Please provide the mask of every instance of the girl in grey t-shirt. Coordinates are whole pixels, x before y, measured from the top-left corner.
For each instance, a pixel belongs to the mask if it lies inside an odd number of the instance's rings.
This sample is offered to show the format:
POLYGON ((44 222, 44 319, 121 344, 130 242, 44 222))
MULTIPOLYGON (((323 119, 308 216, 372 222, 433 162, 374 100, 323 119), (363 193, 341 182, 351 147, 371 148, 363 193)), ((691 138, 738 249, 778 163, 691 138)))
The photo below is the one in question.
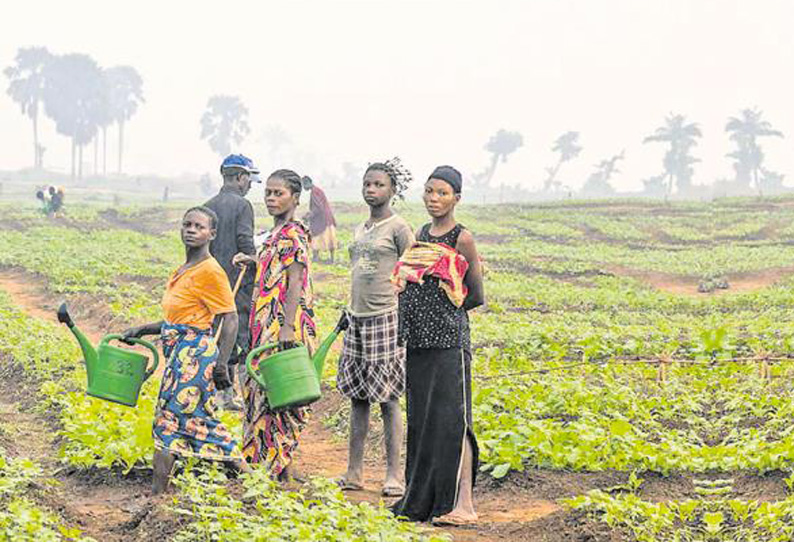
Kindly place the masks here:
POLYGON ((346 490, 363 490, 363 466, 364 446, 369 424, 370 403, 379 403, 383 419, 387 457, 387 471, 382 490, 384 496, 394 497, 403 495, 404 487, 399 466, 403 432, 402 419, 398 399, 405 391, 405 348, 398 345, 398 300, 395 288, 390 281, 390 275, 400 257, 415 241, 413 231, 406 221, 392 210, 391 202, 402 195, 412 178, 397 158, 385 162, 370 164, 363 179, 362 194, 370 209, 369 219, 356 228, 350 251, 352 265, 350 314, 351 324, 345 335, 342 354, 340 358, 337 383, 340 392, 352 400, 348 468, 339 485, 346 490))

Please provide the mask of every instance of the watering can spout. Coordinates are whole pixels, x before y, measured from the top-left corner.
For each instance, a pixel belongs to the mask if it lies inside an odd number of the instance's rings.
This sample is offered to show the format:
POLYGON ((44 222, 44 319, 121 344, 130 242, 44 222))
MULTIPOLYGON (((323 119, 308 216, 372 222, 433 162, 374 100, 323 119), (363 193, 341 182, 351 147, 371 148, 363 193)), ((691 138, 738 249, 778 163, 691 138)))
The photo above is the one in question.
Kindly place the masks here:
POLYGON ((312 360, 318 380, 322 380, 325 359, 337 335, 335 333, 328 336, 321 344, 313 356, 312 360))
POLYGON ((89 369, 95 366, 98 360, 98 355, 96 350, 85 335, 77 328, 68 312, 67 306, 64 302, 59 308, 57 312, 58 321, 66 325, 76 338, 83 353, 86 364, 89 369))
POLYGON ((345 310, 342 314, 334 330, 321 344, 312 358, 312 361, 319 380, 322 381, 323 372, 325 359, 339 333, 345 331, 350 325, 350 314, 345 310))

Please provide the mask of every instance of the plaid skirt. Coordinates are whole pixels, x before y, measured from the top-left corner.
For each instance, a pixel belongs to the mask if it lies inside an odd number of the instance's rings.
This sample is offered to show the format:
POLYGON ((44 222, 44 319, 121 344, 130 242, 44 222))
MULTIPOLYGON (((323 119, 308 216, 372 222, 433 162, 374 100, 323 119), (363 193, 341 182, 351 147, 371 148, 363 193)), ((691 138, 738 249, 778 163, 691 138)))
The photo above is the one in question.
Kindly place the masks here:
POLYGON ((398 345, 398 313, 396 309, 383 315, 368 317, 351 317, 350 328, 346 331, 337 377, 337 387, 342 394, 352 399, 363 400, 373 403, 382 403, 398 399, 405 392, 405 367, 406 351, 404 347, 398 345))

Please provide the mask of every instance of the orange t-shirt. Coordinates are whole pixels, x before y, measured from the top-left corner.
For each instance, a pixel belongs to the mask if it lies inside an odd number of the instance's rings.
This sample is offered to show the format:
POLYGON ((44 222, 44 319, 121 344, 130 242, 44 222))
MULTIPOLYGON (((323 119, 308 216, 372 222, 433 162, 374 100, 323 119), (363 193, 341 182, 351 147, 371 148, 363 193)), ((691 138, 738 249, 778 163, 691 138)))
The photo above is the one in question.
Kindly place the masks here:
POLYGON ((200 329, 210 329, 215 315, 237 311, 227 276, 221 266, 214 258, 211 257, 179 274, 176 270, 170 277, 162 301, 162 306, 165 320, 170 323, 191 325, 200 329))

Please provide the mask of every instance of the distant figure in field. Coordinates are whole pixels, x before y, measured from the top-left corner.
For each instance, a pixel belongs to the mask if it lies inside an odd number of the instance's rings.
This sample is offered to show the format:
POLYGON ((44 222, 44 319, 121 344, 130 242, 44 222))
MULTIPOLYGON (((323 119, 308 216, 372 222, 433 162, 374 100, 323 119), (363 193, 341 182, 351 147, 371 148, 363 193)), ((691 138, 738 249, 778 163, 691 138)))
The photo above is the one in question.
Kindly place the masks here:
MULTIPOLYGON (((252 205, 245 197, 249 191, 252 182, 261 182, 258 176, 259 172, 250 158, 240 154, 233 154, 226 157, 220 167, 223 184, 218 194, 206 202, 205 206, 213 210, 218 217, 217 236, 211 241, 209 249, 212 255, 226 272, 230 285, 234 285, 240 272, 246 273, 235 297, 238 319, 238 330, 236 346, 232 351, 229 362, 233 375, 239 383, 239 372, 245 368, 243 362, 250 346, 249 329, 249 318, 252 300, 255 275, 255 268, 243 269, 232 264, 232 259, 236 254, 241 253, 251 256, 256 255, 253 237, 254 227, 254 213, 252 205)), ((241 398, 236 398, 234 388, 230 388, 221 394, 221 407, 233 410, 241 410, 243 406, 241 398)))
POLYGON ((49 217, 56 217, 61 215, 61 211, 63 207, 64 193, 64 189, 61 187, 49 186, 46 188, 37 190, 36 195, 37 199, 42 203, 42 212, 49 217))
POLYGON ((302 178, 303 189, 311 193, 309 213, 303 219, 309 223, 312 240, 313 260, 318 262, 320 251, 327 250, 330 254, 330 263, 334 263, 334 253, 338 246, 336 235, 336 224, 330 204, 323 190, 314 185, 310 177, 306 176, 302 178))
POLYGON ((49 216, 50 209, 49 192, 45 189, 39 189, 36 193, 36 198, 40 201, 42 206, 40 211, 45 215, 49 216))

